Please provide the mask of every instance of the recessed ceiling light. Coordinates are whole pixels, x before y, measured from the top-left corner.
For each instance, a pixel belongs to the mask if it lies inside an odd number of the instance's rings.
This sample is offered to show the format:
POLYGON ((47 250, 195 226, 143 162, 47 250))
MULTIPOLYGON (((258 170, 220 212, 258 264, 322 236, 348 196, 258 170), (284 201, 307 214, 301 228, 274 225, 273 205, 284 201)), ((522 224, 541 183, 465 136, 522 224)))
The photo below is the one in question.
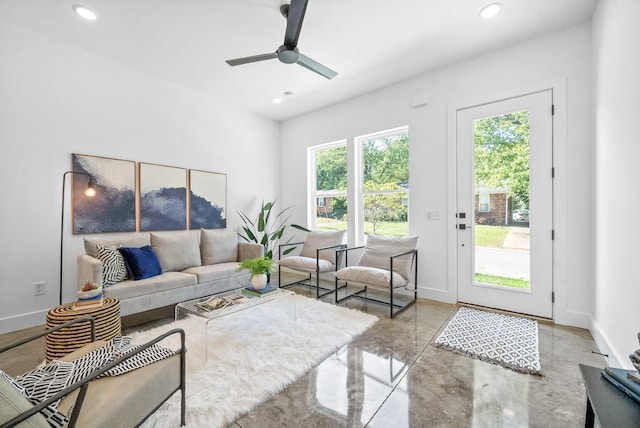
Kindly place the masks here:
POLYGON ((84 6, 79 5, 75 5, 71 7, 75 12, 77 14, 83 18, 87 20, 94 21, 98 19, 98 15, 96 13, 84 6))
POLYGON ((272 97, 271 100, 271 102, 275 104, 279 104, 282 103, 282 98, 278 97, 272 97))
POLYGON ((483 7, 480 13, 480 17, 487 19, 491 18, 495 16, 500 12, 501 8, 501 3, 493 3, 483 7))

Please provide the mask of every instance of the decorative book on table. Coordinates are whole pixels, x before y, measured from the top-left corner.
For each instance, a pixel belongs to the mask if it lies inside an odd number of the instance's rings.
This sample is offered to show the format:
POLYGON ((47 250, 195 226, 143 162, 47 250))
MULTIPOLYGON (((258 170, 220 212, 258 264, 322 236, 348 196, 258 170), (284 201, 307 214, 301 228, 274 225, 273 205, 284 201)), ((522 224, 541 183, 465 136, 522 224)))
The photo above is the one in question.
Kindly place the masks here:
POLYGON ((248 298, 235 293, 230 295, 222 297, 217 296, 213 296, 207 299, 194 304, 201 309, 208 312, 215 310, 224 308, 235 304, 239 304, 248 301, 248 298))
POLYGON ((261 297, 272 294, 278 291, 278 289, 273 287, 269 284, 268 283, 265 287, 259 290, 256 289, 252 286, 247 287, 242 290, 242 293, 249 296, 257 297, 261 297))
POLYGON ((73 307, 75 309, 85 309, 102 306, 104 302, 103 298, 103 294, 101 292, 95 296, 87 298, 79 298, 74 302, 73 307))
POLYGON ((635 401, 640 404, 640 384, 637 383, 628 378, 628 373, 637 371, 631 370, 627 370, 619 368, 614 368, 606 367, 602 372, 602 376, 626 394, 635 401))

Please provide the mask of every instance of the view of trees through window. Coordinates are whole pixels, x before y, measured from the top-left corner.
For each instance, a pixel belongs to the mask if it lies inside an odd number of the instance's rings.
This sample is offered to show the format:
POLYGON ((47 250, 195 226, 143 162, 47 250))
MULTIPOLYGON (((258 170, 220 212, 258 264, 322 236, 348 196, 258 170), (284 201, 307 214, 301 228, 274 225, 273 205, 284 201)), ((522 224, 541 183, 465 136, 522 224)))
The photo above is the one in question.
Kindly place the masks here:
POLYGON ((347 149, 345 143, 336 146, 314 151, 315 179, 316 183, 314 196, 315 201, 316 217, 315 230, 347 230, 347 149))
POLYGON ((409 169, 408 161, 409 151, 409 139, 406 131, 398 134, 375 138, 362 141, 363 167, 363 203, 364 227, 365 233, 385 235, 405 236, 408 232, 408 207, 409 169))
POLYGON ((395 130, 356 139, 358 155, 354 165, 349 165, 348 160, 346 143, 338 143, 312 150, 315 181, 315 191, 312 197, 315 201, 316 219, 315 230, 325 230, 348 229, 348 206, 358 207, 356 220, 362 223, 359 229, 363 230, 365 234, 370 233, 385 235, 403 236, 408 234, 409 169, 409 138, 406 128, 395 130), (362 191, 357 195, 349 195, 347 189, 348 177, 363 177, 359 187, 362 191), (355 174, 356 170, 362 173, 355 174))
POLYGON ((529 209, 529 111, 520 111, 502 115, 490 117, 476 121, 474 133, 475 155, 475 169, 476 187, 495 188, 504 188, 514 199, 514 209, 529 209))

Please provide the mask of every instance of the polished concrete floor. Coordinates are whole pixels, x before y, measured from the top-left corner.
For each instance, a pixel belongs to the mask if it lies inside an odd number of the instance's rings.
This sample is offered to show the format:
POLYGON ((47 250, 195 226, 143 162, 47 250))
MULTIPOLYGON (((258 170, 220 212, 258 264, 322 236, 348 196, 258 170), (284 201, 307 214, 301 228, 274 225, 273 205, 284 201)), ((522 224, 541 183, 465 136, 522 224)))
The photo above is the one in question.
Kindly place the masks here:
MULTIPOLYGON (((584 427, 586 396, 578 367, 579 363, 603 367, 604 359, 591 351, 598 351, 589 331, 539 322, 540 359, 544 377, 523 374, 434 347, 433 342, 457 309, 455 305, 422 300, 392 320, 388 316, 388 308, 356 299, 351 299, 340 304, 378 316, 380 320, 362 335, 313 369, 309 373, 251 412, 236 421, 235 427, 394 427, 584 427)), ((297 292, 310 293, 309 289, 298 288, 297 292)))
MULTIPOLYGON (((352 299, 340 304, 379 316, 379 321, 371 328, 288 387, 232 424, 233 428, 272 427, 467 427, 584 427, 585 393, 578 367, 579 363, 602 367, 605 361, 593 352, 598 350, 588 331, 539 322, 539 335, 541 364, 544 377, 522 374, 434 347, 432 343, 455 312, 457 306, 422 300, 392 320, 388 318, 388 310, 379 305, 352 299)), ((19 373, 23 365, 27 369, 32 367, 30 360, 42 360, 44 349, 39 347, 0 361, 0 367, 19 373)), ((167 310, 123 319, 125 327, 131 327, 154 317, 171 317, 173 312, 167 310)), ((293 287, 299 293, 314 296, 309 288, 293 287)), ((0 335, 0 346, 9 338, 17 334, 0 335)), ((322 299, 331 301, 331 295, 322 299)))

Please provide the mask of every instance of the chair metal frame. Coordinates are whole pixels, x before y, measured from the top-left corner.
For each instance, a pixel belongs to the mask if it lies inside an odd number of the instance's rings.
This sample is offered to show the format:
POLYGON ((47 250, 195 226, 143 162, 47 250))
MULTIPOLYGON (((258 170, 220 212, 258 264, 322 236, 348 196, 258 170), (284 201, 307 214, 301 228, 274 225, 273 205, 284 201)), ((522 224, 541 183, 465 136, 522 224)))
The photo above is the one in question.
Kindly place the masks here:
MULTIPOLYGON (((316 299, 333 293, 335 289, 320 287, 319 277, 320 275, 319 259, 320 251, 323 251, 335 249, 334 273, 337 270, 339 259, 338 251, 347 248, 346 244, 332 245, 334 246, 318 247, 316 250, 316 268, 315 272, 316 278, 315 284, 312 283, 312 272, 308 272, 308 277, 303 279, 286 284, 282 284, 282 280, 281 275, 282 271, 282 267, 279 267, 278 272, 278 280, 279 288, 284 288, 296 285, 300 285, 316 289, 316 299), (321 293, 320 289, 326 292, 321 293)), ((286 247, 305 244, 302 242, 297 242, 295 243, 290 243, 280 244, 278 250, 278 260, 282 260, 282 251, 283 247, 286 247)), ((285 266, 283 267, 296 271, 296 269, 285 266)))
MULTIPOLYGON (((413 300, 403 305, 394 302, 394 297, 393 274, 390 275, 389 287, 390 299, 386 301, 373 298, 361 294, 367 292, 368 288, 367 284, 357 283, 354 285, 364 287, 355 293, 348 294, 342 298, 338 298, 338 290, 345 288, 349 285, 348 281, 344 281, 344 285, 339 288, 339 279, 335 276, 335 301, 338 303, 353 297, 380 304, 388 305, 390 308, 390 318, 393 318, 414 304, 417 300, 418 268, 418 250, 414 249, 402 253, 396 254, 390 256, 390 265, 389 272, 393 273, 393 265, 396 258, 412 254, 411 266, 413 271, 414 281, 413 300), (400 308, 395 311, 394 308, 400 308)), ((337 250, 336 253, 340 252, 344 252, 345 256, 345 268, 348 267, 348 255, 350 251, 363 249, 366 246, 357 246, 359 247, 346 248, 341 250, 337 250)), ((373 289, 384 290, 384 288, 377 286, 372 286, 373 289)), ((409 277, 409 284, 411 283, 409 277)))
MULTIPOLYGON (((160 407, 166 401, 173 396, 175 392, 181 391, 180 426, 184 426, 186 419, 186 359, 185 332, 181 329, 172 329, 143 344, 134 350, 120 357, 92 373, 86 377, 75 382, 48 399, 43 401, 3 424, 2 426, 13 427, 29 418, 51 404, 63 398, 75 390, 80 389, 73 408, 68 428, 74 428, 85 400, 86 394, 91 382, 115 366, 168 337, 175 334, 180 334, 181 348, 176 352, 180 354, 180 385, 167 396, 147 415, 136 426, 140 425, 160 407)), ((1 348, 0 353, 4 352, 61 329, 70 327, 74 324, 82 322, 90 322, 92 342, 96 340, 95 331, 95 318, 87 316, 75 319, 46 330, 1 348)))

